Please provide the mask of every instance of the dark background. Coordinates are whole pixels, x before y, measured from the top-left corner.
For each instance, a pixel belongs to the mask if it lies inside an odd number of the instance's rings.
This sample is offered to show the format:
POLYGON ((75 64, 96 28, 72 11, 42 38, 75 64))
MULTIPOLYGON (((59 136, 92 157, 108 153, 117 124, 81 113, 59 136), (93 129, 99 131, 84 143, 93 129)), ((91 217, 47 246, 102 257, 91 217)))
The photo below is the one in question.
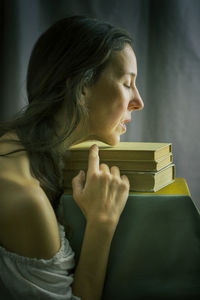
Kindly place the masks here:
POLYGON ((80 0, 1 0, 0 5, 1 54, 0 59, 0 120, 4 120, 9 118, 26 104, 26 93, 25 88, 27 63, 33 46, 39 35, 58 19, 75 14, 81 14, 102 19, 125 28, 132 33, 134 40, 134 50, 136 54, 138 63, 138 72, 137 85, 145 105, 144 110, 133 114, 132 123, 128 125, 128 131, 120 140, 125 141, 171 142, 173 146, 174 163, 176 164, 176 177, 181 177, 186 179, 195 204, 200 205, 200 120, 199 116, 200 112, 200 0, 194 0, 80 0))

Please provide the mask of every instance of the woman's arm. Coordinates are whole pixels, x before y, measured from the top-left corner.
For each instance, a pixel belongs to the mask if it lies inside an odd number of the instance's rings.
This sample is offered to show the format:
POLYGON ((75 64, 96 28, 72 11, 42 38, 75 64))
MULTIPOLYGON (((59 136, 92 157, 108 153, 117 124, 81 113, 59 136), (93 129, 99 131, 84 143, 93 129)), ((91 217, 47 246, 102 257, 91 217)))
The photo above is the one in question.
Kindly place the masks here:
POLYGON ((109 231, 106 224, 102 224, 98 223, 94 224, 86 224, 86 228, 79 261, 74 275, 74 281, 72 289, 73 290, 73 294, 79 297, 83 300, 94 300, 101 299, 101 296, 103 288, 107 265, 111 242, 113 235, 112 229, 109 231))
POLYGON ((107 165, 103 164, 99 165, 98 147, 92 146, 90 150, 87 177, 85 187, 83 188, 84 175, 80 173, 73 179, 73 196, 76 202, 80 207, 86 218, 86 228, 80 256, 78 264, 74 274, 73 293, 83 300, 97 300, 101 299, 109 254, 110 250, 111 242, 121 214, 127 201, 129 189, 129 183, 127 177, 124 176, 120 177, 120 173, 118 167, 112 167, 110 171, 107 165))

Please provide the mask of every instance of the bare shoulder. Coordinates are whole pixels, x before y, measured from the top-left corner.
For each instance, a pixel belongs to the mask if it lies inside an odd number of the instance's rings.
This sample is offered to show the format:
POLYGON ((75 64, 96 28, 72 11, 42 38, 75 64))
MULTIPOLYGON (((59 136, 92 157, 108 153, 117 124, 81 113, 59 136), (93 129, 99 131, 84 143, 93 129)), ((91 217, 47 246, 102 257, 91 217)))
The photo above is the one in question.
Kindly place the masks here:
POLYGON ((29 182, 30 183, 19 184, 19 182, 4 180, 4 187, 1 194, 0 231, 0 243, 8 250, 24 256, 42 258, 50 258, 60 249, 60 241, 57 220, 50 203, 45 194, 38 184, 29 182))
POLYGON ((1 196, 0 229, 0 243, 8 250, 24 256, 42 258, 50 258, 60 249, 60 241, 57 220, 50 203, 45 194, 38 184, 34 183, 19 184, 18 182, 8 181, 4 182, 4 187, 1 196))
POLYGON ((36 179, 31 176, 29 162, 27 155, 25 153, 18 156, 8 158, 0 157, 0 192, 1 190, 0 204, 1 208, 0 213, 0 244, 8 250, 27 257, 45 258, 47 259, 52 257, 60 249, 60 242, 57 219, 50 203, 45 193, 36 179))

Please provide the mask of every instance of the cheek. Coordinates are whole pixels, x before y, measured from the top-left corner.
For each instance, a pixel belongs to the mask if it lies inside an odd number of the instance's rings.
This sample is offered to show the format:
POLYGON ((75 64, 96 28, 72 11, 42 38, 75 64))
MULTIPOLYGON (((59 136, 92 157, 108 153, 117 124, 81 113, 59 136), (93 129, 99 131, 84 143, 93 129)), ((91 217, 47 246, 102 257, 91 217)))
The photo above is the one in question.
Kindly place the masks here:
POLYGON ((107 116, 107 126, 111 129, 116 128, 114 127, 118 126, 125 114, 125 107, 122 101, 118 101, 118 103, 113 104, 111 109, 110 110, 109 114, 107 116))
POLYGON ((98 91, 96 91, 95 97, 93 100, 92 110, 91 117, 93 122, 96 123, 98 118, 98 123, 102 125, 100 126, 112 127, 118 124, 124 116, 125 112, 126 112, 127 106, 126 100, 127 96, 125 95, 124 94, 120 86, 116 85, 105 86, 103 87, 98 91))
POLYGON ((113 113, 115 116, 115 118, 121 118, 121 116, 125 114, 127 107, 127 106, 124 96, 123 98, 123 94, 120 98, 119 96, 117 100, 116 98, 116 100, 113 104, 112 111, 113 109, 113 113))

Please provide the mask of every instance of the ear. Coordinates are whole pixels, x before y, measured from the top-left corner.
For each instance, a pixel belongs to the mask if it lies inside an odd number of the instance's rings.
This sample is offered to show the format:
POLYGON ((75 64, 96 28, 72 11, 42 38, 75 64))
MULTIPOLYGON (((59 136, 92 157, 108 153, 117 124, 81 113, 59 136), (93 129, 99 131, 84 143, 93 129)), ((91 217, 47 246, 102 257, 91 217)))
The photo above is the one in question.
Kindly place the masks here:
POLYGON ((89 87, 85 86, 83 86, 81 92, 80 103, 84 105, 86 105, 88 103, 89 95, 89 87))
MULTIPOLYGON (((87 103, 87 99, 89 94, 89 86, 88 88, 85 84, 81 89, 80 100, 80 104, 85 105, 87 103)), ((66 82, 66 86, 69 87, 71 83, 70 81, 72 80, 69 78, 67 78, 66 82)))
POLYGON ((82 94, 85 98, 87 96, 88 92, 88 88, 85 86, 82 87, 81 96, 82 94))

